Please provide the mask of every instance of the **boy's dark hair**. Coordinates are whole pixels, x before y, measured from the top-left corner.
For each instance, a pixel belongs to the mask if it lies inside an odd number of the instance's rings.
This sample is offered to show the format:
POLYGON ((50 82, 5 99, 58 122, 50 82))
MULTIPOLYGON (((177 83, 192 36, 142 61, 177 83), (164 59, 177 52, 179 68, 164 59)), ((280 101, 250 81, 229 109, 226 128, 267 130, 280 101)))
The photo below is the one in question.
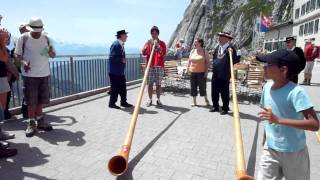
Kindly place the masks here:
POLYGON ((286 66, 288 70, 286 76, 287 79, 290 79, 294 77, 297 73, 293 72, 291 67, 290 67, 287 65, 280 63, 278 64, 277 64, 279 68, 285 66, 286 66))
POLYGON ((156 31, 159 36, 160 33, 159 28, 157 26, 153 26, 150 31, 151 34, 153 31, 156 31))

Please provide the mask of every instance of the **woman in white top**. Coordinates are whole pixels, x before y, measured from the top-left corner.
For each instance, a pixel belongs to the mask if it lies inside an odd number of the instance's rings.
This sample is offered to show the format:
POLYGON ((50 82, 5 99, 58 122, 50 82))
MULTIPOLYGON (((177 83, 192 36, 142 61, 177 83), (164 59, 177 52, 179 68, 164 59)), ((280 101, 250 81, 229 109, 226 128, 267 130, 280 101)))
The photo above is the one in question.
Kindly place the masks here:
POLYGON ((207 53, 203 47, 204 47, 204 43, 203 39, 197 38, 194 43, 194 48, 191 52, 189 57, 189 61, 187 71, 190 75, 191 93, 193 100, 192 106, 197 106, 196 97, 198 93, 198 88, 199 86, 200 96, 204 97, 206 105, 207 106, 209 106, 209 102, 207 97, 206 88, 206 84, 208 69, 209 60, 209 56, 208 51, 207 53))

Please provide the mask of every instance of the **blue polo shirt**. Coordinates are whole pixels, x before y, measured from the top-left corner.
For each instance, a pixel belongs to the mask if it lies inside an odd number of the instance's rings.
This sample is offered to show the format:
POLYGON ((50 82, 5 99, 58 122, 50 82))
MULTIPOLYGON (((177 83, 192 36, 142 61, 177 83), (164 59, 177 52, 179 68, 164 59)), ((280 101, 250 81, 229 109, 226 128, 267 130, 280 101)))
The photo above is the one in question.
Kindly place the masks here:
MULTIPOLYGON (((287 118, 294 119, 298 121, 304 119, 302 111, 314 107, 304 89, 294 83, 290 81, 284 86, 279 89, 273 90, 271 88, 274 82, 269 82, 265 84, 262 95, 261 100, 261 105, 266 108, 272 108, 272 113, 281 118, 287 118)), ((297 152, 301 150, 305 147, 306 143, 306 138, 304 130, 282 125, 276 124, 270 124, 267 120, 265 124, 266 138, 266 145, 267 147, 279 152, 297 152)))

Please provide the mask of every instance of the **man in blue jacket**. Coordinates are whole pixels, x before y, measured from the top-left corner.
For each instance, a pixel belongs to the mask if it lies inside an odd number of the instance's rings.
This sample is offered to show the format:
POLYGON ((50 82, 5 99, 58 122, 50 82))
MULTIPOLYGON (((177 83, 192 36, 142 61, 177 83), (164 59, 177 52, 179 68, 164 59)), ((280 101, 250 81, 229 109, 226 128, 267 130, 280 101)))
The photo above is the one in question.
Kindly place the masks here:
POLYGON ((124 107, 128 108, 133 107, 131 104, 127 103, 127 97, 126 80, 125 73, 126 63, 126 59, 124 45, 127 39, 127 32, 124 30, 122 30, 117 32, 117 40, 111 45, 110 49, 110 53, 108 61, 108 72, 111 83, 111 94, 109 102, 109 107, 111 108, 120 109, 120 107, 116 105, 117 99, 119 94, 121 98, 121 106, 124 107))

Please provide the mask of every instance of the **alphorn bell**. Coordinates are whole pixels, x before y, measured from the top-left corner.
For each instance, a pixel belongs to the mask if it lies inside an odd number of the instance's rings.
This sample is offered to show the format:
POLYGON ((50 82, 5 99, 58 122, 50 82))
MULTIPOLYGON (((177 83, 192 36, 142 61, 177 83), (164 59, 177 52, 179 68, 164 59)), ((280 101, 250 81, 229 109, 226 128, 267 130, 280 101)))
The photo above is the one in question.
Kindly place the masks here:
POLYGON ((236 175, 238 180, 253 180, 254 178, 246 174, 246 170, 244 157, 243 146, 242 135, 241 131, 240 118, 239 113, 237 96, 236 91, 235 81, 233 63, 233 58, 232 53, 233 55, 233 49, 230 48, 228 49, 229 53, 230 64, 231 74, 232 94, 233 106, 233 114, 235 130, 235 134, 236 152, 236 175))
POLYGON ((142 85, 140 88, 139 94, 138 96, 130 123, 126 137, 121 150, 119 154, 111 158, 108 163, 107 167, 110 173, 115 176, 119 176, 125 173, 128 167, 128 159, 131 147, 134 132, 138 115, 140 111, 140 108, 143 95, 146 84, 149 71, 151 64, 151 62, 154 52, 157 41, 155 39, 152 49, 150 57, 146 68, 144 74, 142 85))

